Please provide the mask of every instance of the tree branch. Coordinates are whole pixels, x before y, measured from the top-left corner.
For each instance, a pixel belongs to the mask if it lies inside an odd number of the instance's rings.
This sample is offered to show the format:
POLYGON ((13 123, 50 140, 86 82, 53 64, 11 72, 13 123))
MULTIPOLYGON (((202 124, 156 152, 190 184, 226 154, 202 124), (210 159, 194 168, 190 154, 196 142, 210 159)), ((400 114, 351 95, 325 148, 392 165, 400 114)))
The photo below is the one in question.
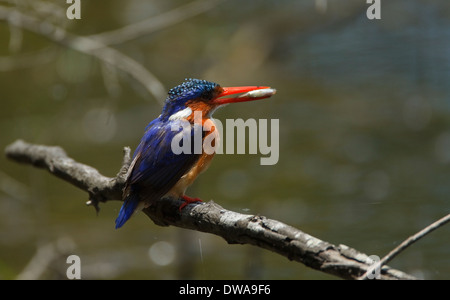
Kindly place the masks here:
MULTIPOLYGON (((79 36, 68 32, 62 27, 49 22, 46 18, 40 18, 27 13, 23 13, 17 9, 0 6, 0 21, 6 21, 13 28, 28 30, 66 47, 94 57, 101 61, 110 65, 128 74, 143 85, 148 92, 161 104, 163 103, 161 99, 165 99, 167 93, 165 87, 153 74, 132 58, 117 50, 109 46, 113 44, 120 44, 183 21, 211 9, 224 0, 197 0, 154 17, 114 30, 88 36, 79 36)), ((53 4, 42 2, 37 5, 32 2, 38 8, 40 8, 47 12, 57 9, 53 4)), ((7 65, 4 68, 11 68, 12 61, 7 61, 3 58, 0 62, 7 65)), ((21 41, 21 34, 14 35, 19 36, 21 41)), ((11 32, 20 32, 20 30, 11 32)), ((10 43, 10 48, 13 43, 10 43)))
POLYGON ((113 48, 109 47, 101 42, 90 38, 69 33, 62 28, 45 20, 41 20, 31 15, 26 14, 14 9, 0 6, 0 21, 5 21, 14 26, 23 29, 33 32, 54 42, 69 48, 94 57, 105 63, 109 64, 128 74, 143 85, 149 93, 153 95, 157 101, 161 103, 161 99, 165 99, 166 95, 166 90, 162 83, 151 73, 134 59, 113 48))
POLYGON ((197 0, 176 8, 169 11, 139 22, 125 26, 121 28, 88 36, 89 38, 100 42, 106 45, 116 45, 141 37, 183 21, 205 12, 217 6, 217 5, 224 0, 197 0))
MULTIPOLYGON (((152 219, 155 224, 163 226, 175 226, 214 234, 224 238, 229 244, 251 244, 275 252, 292 260, 300 262, 311 268, 346 279, 356 279, 366 273, 374 262, 365 254, 344 245, 337 246, 314 237, 298 229, 275 220, 269 219, 263 216, 243 214, 225 209, 212 201, 201 204, 190 204, 180 213, 178 209, 181 203, 180 199, 163 198, 144 210, 145 214, 152 219)), ((126 147, 122 167, 115 178, 106 177, 102 175, 94 168, 77 162, 68 156, 62 148, 55 146, 49 146, 30 144, 19 140, 6 147, 5 152, 7 157, 17 162, 33 165, 47 170, 54 175, 72 184, 89 193, 90 200, 87 204, 93 204, 98 210, 98 203, 113 200, 120 200, 130 161, 130 149, 126 147)), ((381 279, 415 279, 414 277, 403 272, 384 266, 381 270, 381 279)))
POLYGON ((358 279, 362 280, 367 280, 374 270, 378 269, 390 261, 408 247, 422 238, 433 231, 446 224, 450 222, 450 214, 449 214, 434 222, 415 234, 411 236, 390 252, 378 262, 372 266, 365 274, 358 279))

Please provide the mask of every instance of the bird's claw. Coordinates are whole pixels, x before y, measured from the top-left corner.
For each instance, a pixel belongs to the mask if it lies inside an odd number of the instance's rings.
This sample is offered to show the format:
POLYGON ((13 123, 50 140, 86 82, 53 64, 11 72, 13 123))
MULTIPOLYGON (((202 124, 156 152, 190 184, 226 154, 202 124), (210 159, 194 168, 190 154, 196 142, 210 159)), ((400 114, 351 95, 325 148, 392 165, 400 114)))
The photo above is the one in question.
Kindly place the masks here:
POLYGON ((198 198, 194 198, 184 195, 181 197, 185 202, 180 205, 179 209, 180 213, 184 207, 191 203, 202 202, 203 202, 202 200, 198 198))

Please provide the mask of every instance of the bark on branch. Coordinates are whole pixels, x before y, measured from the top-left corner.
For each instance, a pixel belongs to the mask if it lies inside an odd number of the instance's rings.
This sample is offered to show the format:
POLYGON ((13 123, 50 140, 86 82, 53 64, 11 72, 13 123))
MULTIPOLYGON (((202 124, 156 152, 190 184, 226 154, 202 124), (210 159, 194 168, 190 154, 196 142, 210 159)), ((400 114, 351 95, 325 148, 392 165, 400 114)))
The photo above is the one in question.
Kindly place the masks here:
MULTIPOLYGON (((190 204, 180 213, 178 208, 181 203, 179 199, 164 198, 143 211, 157 225, 166 226, 170 225, 214 234, 224 238, 229 244, 251 244, 277 253, 314 269, 346 279, 357 279, 364 274, 374 262, 365 254, 344 245, 337 246, 314 237, 298 229, 275 220, 269 219, 263 216, 243 214, 225 209, 212 201, 201 204, 190 204)), ((124 148, 124 157, 122 167, 115 178, 105 177, 94 168, 80 163, 69 157, 61 147, 37 145, 19 140, 6 147, 5 152, 7 157, 17 162, 28 164, 41 168, 89 193, 89 199, 88 204, 93 205, 98 210, 98 203, 113 200, 121 200, 122 190, 130 160, 130 148, 124 148)), ((381 279, 417 279, 412 276, 384 265, 381 270, 381 279)))

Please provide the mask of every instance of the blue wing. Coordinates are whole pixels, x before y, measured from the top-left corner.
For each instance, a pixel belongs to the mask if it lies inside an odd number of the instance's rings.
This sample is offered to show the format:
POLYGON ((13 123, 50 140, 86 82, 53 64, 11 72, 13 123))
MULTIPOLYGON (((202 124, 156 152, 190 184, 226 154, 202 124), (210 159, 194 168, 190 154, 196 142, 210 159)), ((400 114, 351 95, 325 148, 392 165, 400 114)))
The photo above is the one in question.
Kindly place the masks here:
POLYGON ((194 154, 193 147, 194 149, 193 140, 194 130, 192 126, 189 133, 191 138, 191 149, 190 153, 185 153, 175 154, 171 147, 173 138, 178 134, 183 134, 182 120, 176 120, 168 122, 161 122, 158 118, 150 123, 141 141, 134 154, 133 161, 131 165, 132 169, 127 181, 124 191, 124 203, 116 220, 116 228, 120 228, 131 216, 140 202, 150 203, 164 196, 178 181, 196 162, 199 158, 201 154, 194 154))

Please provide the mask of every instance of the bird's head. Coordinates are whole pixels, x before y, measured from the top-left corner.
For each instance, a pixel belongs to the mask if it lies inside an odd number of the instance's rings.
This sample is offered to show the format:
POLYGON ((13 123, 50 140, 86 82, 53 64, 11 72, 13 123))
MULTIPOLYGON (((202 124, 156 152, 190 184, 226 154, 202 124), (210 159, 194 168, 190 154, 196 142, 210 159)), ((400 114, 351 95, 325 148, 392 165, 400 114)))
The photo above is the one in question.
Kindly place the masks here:
POLYGON ((216 108, 225 104, 250 101, 267 98, 274 94, 276 91, 266 86, 253 86, 231 87, 222 87, 218 84, 204 80, 194 79, 186 79, 182 84, 175 87, 170 90, 166 99, 164 108, 160 117, 164 120, 172 118, 187 118, 194 111, 202 111, 204 116, 210 116, 216 108), (240 96, 233 97, 231 96, 241 94, 240 96), (259 91, 259 93, 254 91, 259 91))

